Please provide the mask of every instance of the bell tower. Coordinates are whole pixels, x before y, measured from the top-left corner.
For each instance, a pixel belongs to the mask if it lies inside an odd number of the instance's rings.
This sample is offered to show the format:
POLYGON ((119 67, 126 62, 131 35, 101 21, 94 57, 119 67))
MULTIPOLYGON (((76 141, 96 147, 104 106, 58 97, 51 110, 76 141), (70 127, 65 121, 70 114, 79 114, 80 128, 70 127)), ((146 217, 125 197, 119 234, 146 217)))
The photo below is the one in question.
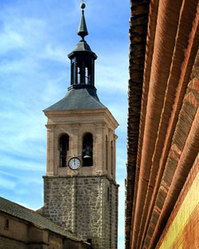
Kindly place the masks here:
POLYGON ((90 242, 94 249, 117 249, 118 190, 118 186, 115 180, 115 147, 117 136, 114 134, 118 124, 108 108, 103 105, 98 98, 95 86, 94 71, 96 55, 91 49, 85 40, 85 37, 88 33, 84 13, 85 4, 81 4, 82 14, 78 34, 81 38, 75 48, 68 56, 71 62, 71 82, 65 97, 45 110, 44 112, 48 119, 47 124, 47 163, 46 176, 44 176, 44 202, 43 215, 60 225, 66 230, 71 231, 74 235, 90 242))

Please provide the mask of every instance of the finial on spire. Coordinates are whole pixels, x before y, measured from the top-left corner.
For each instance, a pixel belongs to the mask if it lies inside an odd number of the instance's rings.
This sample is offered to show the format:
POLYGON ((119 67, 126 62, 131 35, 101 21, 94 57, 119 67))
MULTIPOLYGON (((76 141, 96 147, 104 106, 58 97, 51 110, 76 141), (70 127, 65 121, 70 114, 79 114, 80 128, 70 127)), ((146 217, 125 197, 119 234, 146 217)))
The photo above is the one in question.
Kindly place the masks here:
POLYGON ((86 5, 83 1, 80 5, 81 9, 83 9, 87 6, 86 5))
POLYGON ((88 33, 85 19, 84 14, 84 10, 86 6, 86 5, 83 1, 80 6, 82 10, 82 14, 80 24, 78 29, 78 33, 77 33, 84 41, 84 37, 88 35, 88 33))

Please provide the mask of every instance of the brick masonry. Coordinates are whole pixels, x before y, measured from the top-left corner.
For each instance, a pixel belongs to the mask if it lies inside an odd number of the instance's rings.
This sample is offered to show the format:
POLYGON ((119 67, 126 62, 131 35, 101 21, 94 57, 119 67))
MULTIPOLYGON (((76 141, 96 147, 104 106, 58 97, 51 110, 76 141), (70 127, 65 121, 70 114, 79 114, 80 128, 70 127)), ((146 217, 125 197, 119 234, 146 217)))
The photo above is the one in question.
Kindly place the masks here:
POLYGON ((117 249, 117 225, 118 209, 117 211, 118 203, 118 186, 116 183, 105 176, 74 176, 70 177, 62 176, 57 177, 51 176, 44 176, 44 205, 43 214, 54 222, 60 225, 77 236, 85 240, 91 239, 95 249, 117 249))
POLYGON ((166 227, 156 248, 162 249, 167 248, 175 249, 176 248, 187 248, 195 249, 199 248, 199 232, 198 234, 199 226, 199 206, 198 199, 199 177, 199 158, 196 158, 193 166, 186 180, 186 182, 180 194, 175 206, 167 223, 166 227))
POLYGON ((142 1, 131 0, 130 34, 129 81, 129 105, 128 128, 128 145, 126 211, 126 249, 134 248, 151 249, 155 248, 168 220, 198 152, 198 74, 198 62, 194 62, 198 47, 198 18, 197 14, 198 4, 193 0, 178 1, 166 0, 142 1))

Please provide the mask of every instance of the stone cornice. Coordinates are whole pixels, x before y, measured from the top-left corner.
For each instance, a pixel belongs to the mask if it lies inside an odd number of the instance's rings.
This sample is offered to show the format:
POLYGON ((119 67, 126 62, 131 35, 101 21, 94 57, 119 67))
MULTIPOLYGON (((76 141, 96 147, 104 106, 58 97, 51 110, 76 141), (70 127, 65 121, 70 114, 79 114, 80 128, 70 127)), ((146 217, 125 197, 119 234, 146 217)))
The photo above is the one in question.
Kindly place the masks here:
POLYGON ((59 117, 69 118, 70 117, 101 117, 101 116, 105 118, 106 122, 110 124, 112 129, 116 129, 117 128, 119 124, 118 123, 112 114, 107 108, 103 109, 97 109, 79 110, 69 110, 51 111, 44 111, 45 114, 49 119, 59 117))
POLYGON ((116 183, 116 181, 111 178, 107 175, 72 175, 74 176, 70 175, 72 176, 43 176, 43 178, 50 178, 48 179, 57 178, 67 178, 65 179, 69 178, 67 179, 78 178, 105 178, 107 179, 117 187, 119 188, 120 185, 116 183))

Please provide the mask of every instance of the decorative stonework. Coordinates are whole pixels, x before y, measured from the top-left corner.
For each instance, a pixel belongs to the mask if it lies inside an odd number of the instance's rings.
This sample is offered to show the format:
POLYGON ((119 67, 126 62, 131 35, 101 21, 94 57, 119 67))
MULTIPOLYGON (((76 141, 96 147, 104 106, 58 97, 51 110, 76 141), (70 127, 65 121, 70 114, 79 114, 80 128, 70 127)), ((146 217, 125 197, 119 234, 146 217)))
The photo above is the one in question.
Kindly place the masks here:
POLYGON ((115 142, 117 138, 114 131, 118 124, 111 114, 107 109, 102 110, 94 110, 90 111, 86 110, 70 111, 52 111, 54 112, 45 111, 46 116, 48 117, 48 121, 47 128, 48 129, 47 136, 48 145, 47 152, 47 176, 69 176, 76 175, 76 172, 72 171, 67 167, 59 167, 59 154, 58 141, 61 134, 68 134, 69 138, 69 149, 67 154, 68 160, 67 158, 67 162, 71 157, 76 156, 81 158, 82 154, 82 139, 84 134, 88 132, 93 135, 93 167, 86 167, 79 170, 77 174, 84 175, 92 175, 107 174, 110 178, 115 179, 115 142), (111 160, 111 140, 113 144, 113 160, 111 160), (106 135, 108 139, 108 148, 105 147, 106 135), (108 151, 108 155, 106 159, 107 150, 108 151))

